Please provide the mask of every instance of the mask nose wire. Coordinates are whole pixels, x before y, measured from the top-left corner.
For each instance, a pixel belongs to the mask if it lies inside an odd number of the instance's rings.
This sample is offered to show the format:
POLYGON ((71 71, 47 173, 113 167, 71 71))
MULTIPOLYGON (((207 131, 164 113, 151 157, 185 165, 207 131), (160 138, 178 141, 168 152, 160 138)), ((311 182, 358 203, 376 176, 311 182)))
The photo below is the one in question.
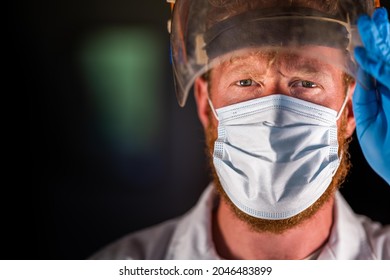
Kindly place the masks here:
POLYGON ((217 121, 219 121, 219 118, 217 113, 214 107, 210 98, 209 97, 208 95, 207 99, 208 97, 208 102, 211 109, 213 113, 213 114, 217 121))
MULTIPOLYGON (((336 121, 340 118, 346 106, 348 99, 348 95, 347 93, 344 99, 343 103, 336 117, 336 121)), ((211 109, 216 120, 219 121, 219 118, 217 113, 209 96, 206 98, 208 99, 208 103, 211 109)))

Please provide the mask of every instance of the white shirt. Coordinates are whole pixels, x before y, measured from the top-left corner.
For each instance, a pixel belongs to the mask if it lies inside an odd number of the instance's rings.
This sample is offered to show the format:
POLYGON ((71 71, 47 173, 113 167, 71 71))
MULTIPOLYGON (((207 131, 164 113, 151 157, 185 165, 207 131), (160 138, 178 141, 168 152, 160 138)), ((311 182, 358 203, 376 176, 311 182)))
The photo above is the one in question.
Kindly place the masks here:
MULTIPOLYGON (((109 245, 93 255, 90 259, 156 259, 160 260, 167 259, 197 260, 220 259, 216 251, 212 238, 212 212, 218 202, 218 197, 214 192, 211 184, 204 192, 196 205, 183 216, 128 235, 109 245)), ((330 260, 341 259, 345 260, 360 259, 370 260, 375 259, 390 259, 390 225, 384 226, 365 217, 354 213, 340 193, 336 193, 334 222, 329 239, 316 255, 319 260, 330 260)))

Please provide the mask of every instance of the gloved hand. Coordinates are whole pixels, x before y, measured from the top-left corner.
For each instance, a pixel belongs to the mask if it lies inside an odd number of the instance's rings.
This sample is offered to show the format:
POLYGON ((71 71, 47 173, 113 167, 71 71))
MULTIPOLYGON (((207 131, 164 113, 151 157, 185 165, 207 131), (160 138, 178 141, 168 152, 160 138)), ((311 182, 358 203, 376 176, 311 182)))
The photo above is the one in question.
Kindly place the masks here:
POLYGON ((364 47, 359 47, 355 48, 355 58, 360 67, 359 72, 360 79, 364 74, 366 77, 365 81, 357 82, 357 86, 352 99, 356 123, 356 130, 359 142, 366 160, 375 171, 390 184, 390 26, 386 9, 384 8, 379 8, 374 13, 371 18, 367 16, 360 17, 358 21, 358 28, 364 47), (368 75, 372 76, 367 78, 368 75))

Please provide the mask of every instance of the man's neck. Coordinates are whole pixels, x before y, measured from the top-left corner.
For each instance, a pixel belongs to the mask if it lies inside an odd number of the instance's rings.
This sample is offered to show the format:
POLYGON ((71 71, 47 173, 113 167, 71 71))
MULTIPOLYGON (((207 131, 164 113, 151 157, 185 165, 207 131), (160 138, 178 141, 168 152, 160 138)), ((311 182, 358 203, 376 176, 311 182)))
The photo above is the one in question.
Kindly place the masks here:
POLYGON ((255 232, 244 222, 235 216, 230 206, 221 198, 219 206, 213 217, 213 237, 215 246, 218 253, 222 258, 233 259, 305 259, 325 244, 328 238, 332 227, 334 198, 325 203, 317 213, 297 227, 288 230, 281 234, 277 234, 266 232, 255 232))

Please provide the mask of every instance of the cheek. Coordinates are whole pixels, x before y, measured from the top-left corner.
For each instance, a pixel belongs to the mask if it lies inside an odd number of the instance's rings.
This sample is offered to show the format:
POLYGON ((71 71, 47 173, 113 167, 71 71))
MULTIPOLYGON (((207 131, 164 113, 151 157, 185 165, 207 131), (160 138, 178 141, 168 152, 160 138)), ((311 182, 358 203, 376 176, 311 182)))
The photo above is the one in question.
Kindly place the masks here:
MULTIPOLYGON (((338 112, 339 113, 342 108, 343 105, 346 97, 345 88, 341 80, 339 81, 337 80, 328 87, 329 91, 329 96, 326 98, 324 106, 332 109, 338 112)), ((344 112, 346 108, 345 107, 344 112)))
MULTIPOLYGON (((224 90, 223 86, 214 82, 211 84, 210 91, 210 99, 212 102, 215 109, 221 108, 221 107, 225 106, 225 101, 224 101, 228 95, 226 94, 226 90, 224 90)), ((211 116, 213 117, 209 120, 215 120, 214 116, 211 116)))

